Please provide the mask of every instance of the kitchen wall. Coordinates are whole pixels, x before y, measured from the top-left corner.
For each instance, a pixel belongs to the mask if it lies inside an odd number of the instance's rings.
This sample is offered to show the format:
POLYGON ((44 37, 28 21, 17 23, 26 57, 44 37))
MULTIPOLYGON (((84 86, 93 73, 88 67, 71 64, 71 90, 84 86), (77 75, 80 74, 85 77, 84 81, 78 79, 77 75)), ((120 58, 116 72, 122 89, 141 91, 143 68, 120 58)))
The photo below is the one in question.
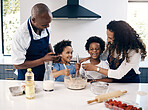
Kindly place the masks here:
MULTIPOLYGON (((102 18, 95 20, 80 20, 76 19, 60 20, 53 20, 51 24, 52 31, 51 34, 51 41, 52 45, 53 45, 60 41, 64 39, 68 39, 72 41, 72 44, 74 52, 73 56, 75 57, 77 53, 78 53, 80 57, 84 57, 88 56, 88 54, 85 50, 84 46, 86 42, 87 39, 91 36, 99 36, 103 38, 106 42, 106 25, 112 20, 126 20, 127 16, 127 6, 128 0, 79 0, 80 4, 81 5, 94 12, 102 16, 102 18)), ((44 3, 53 11, 67 4, 67 0, 20 0, 21 18, 21 23, 22 23, 27 19, 29 18, 30 14, 31 7, 35 4, 40 2, 44 3)))
MULTIPOLYGON (((2 52, 2 45, 0 45, 0 57, 3 55, 1 54, 2 52)), ((1 33, 1 32, 0 33, 0 44, 2 44, 1 33)), ((0 31, 1 31, 1 26, 1 22, 0 23, 0 31)), ((1 8, 0 9, 0 15, 1 15, 1 8)), ((1 17, 0 16, 0 22, 1 21, 1 17)), ((1 7, 1 2, 0 1, 0 5, 1 7)))

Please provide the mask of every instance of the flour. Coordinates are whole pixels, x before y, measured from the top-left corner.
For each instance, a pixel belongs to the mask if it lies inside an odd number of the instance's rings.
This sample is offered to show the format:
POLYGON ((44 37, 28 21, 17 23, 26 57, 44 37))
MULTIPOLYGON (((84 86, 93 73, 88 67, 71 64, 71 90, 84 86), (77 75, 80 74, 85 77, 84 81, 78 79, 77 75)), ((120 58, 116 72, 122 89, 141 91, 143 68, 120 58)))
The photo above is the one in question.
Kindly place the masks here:
POLYGON ((85 88, 87 83, 87 79, 85 77, 84 79, 80 77, 69 79, 71 78, 66 78, 65 76, 64 82, 66 87, 70 89, 81 89, 85 88))

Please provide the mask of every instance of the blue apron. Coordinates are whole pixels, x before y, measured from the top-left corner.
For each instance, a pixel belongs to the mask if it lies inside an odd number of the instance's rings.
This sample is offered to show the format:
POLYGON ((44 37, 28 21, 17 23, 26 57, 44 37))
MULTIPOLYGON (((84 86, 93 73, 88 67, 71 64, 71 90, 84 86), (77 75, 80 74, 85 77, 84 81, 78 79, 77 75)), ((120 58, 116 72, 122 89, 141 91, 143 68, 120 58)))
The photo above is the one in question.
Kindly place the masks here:
MULTIPOLYGON (((113 82, 118 83, 139 83, 140 81, 139 75, 135 73, 134 69, 132 68, 127 74, 120 79, 113 79, 113 82)), ((109 63, 110 69, 116 70, 121 64, 122 63, 124 59, 119 59, 119 65, 117 66, 116 67, 115 58, 110 62, 110 59, 108 55, 108 59, 107 59, 109 63)))
MULTIPOLYGON (((46 30, 48 34, 48 36, 40 39, 36 40, 33 39, 33 36, 30 25, 29 24, 29 20, 30 20, 29 18, 27 24, 29 32, 31 39, 30 45, 28 49, 27 48, 26 59, 25 61, 31 61, 42 58, 43 57, 49 52, 49 33, 47 29, 46 30)), ((36 67, 34 67, 33 66, 32 71, 34 74, 34 79, 37 81, 42 81, 44 77, 45 69, 45 65, 43 64, 36 67)), ((27 70, 28 69, 18 69, 18 78, 16 79, 20 80, 24 80, 25 78, 25 74, 27 70)))

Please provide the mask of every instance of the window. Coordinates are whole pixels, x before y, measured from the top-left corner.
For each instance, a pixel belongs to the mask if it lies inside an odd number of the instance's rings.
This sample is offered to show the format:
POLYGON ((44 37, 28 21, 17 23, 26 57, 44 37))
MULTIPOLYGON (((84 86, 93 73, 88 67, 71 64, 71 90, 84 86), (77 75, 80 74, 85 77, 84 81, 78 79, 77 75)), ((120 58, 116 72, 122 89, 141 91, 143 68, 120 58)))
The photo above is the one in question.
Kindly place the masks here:
POLYGON ((1 0, 2 2, 1 1, 2 6, 1 4, 2 14, 1 12, 2 18, 2 32, 3 30, 2 35, 2 47, 4 48, 2 48, 4 56, 5 55, 10 55, 11 53, 11 45, 12 37, 17 28, 19 27, 20 23, 20 0, 1 0))
MULTIPOLYGON (((146 2, 129 2, 128 5, 128 11, 127 15, 128 13, 127 18, 128 22, 137 32, 143 40, 145 44, 148 44, 148 37, 147 38, 148 34, 148 13, 147 15, 148 7, 148 1, 146 2)), ((147 52, 148 50, 148 45, 147 46, 147 52)))

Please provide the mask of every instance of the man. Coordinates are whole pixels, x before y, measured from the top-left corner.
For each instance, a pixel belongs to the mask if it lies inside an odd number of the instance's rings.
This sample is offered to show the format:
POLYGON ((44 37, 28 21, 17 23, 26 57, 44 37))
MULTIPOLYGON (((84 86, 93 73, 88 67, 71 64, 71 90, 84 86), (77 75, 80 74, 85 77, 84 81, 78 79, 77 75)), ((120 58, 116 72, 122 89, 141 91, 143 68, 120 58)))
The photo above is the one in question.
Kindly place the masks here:
POLYGON ((44 76, 45 68, 44 62, 49 61, 57 60, 59 57, 60 56, 56 56, 50 55, 54 53, 53 52, 52 48, 49 42, 49 24, 51 23, 52 19, 52 14, 48 7, 44 4, 42 3, 38 3, 32 7, 31 13, 31 17, 19 27, 19 28, 15 33, 13 37, 12 44, 12 61, 14 65, 15 68, 18 69, 18 80, 24 80, 25 78, 26 69, 28 68, 32 68, 32 70, 35 76, 35 80, 37 80, 42 81, 44 76))

